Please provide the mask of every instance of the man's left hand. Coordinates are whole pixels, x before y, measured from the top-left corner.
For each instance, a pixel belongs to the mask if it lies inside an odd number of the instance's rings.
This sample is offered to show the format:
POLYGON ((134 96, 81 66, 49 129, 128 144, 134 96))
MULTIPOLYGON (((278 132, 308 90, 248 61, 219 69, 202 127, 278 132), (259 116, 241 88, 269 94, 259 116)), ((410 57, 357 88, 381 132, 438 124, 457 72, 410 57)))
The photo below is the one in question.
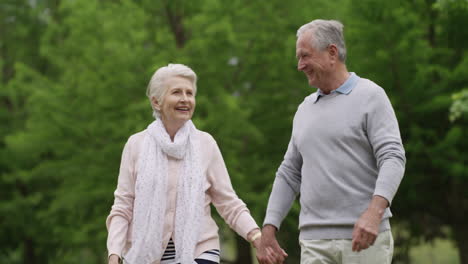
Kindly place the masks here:
POLYGON ((352 250, 359 252, 362 250, 366 249, 373 245, 378 235, 381 221, 385 209, 388 205, 388 201, 384 198, 380 196, 374 196, 368 208, 360 217, 354 226, 352 237, 352 250))

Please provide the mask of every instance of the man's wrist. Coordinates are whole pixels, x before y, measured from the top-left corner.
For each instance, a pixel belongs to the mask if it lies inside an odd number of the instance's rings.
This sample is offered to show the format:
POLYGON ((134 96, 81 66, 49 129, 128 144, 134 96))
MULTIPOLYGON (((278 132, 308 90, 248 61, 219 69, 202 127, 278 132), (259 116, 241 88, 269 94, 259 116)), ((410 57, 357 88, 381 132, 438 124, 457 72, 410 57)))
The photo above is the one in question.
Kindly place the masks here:
POLYGON ((383 197, 378 195, 374 195, 369 205, 368 210, 369 210, 377 214, 381 217, 382 217, 386 209, 389 205, 389 203, 386 198, 383 197))
POLYGON ((274 226, 270 224, 266 224, 268 225, 263 226, 262 231, 262 236, 269 237, 275 237, 277 230, 278 229, 274 226))

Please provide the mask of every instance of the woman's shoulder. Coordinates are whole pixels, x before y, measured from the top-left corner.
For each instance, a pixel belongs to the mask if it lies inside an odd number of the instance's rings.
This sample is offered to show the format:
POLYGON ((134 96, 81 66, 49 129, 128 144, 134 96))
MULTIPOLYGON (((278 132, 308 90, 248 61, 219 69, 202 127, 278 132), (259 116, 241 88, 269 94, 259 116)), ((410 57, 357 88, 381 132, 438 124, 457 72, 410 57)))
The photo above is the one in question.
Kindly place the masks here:
POLYGON ((138 132, 131 135, 128 139, 129 142, 137 142, 143 140, 143 139, 147 132, 147 129, 145 129, 143 130, 138 132))
POLYGON ((132 148, 132 149, 139 150, 143 143, 147 130, 145 129, 143 130, 138 132, 131 135, 128 139, 126 145, 132 148))
POLYGON ((206 166, 211 166, 213 160, 218 160, 220 155, 220 150, 216 141, 212 135, 210 133, 203 131, 197 129, 196 135, 198 140, 198 144, 197 148, 200 150, 202 159, 206 162, 206 166))
POLYGON ((196 134, 199 141, 202 147, 203 146, 207 146, 216 145, 216 140, 214 139, 212 135, 205 131, 200 130, 196 129, 197 133, 196 134))

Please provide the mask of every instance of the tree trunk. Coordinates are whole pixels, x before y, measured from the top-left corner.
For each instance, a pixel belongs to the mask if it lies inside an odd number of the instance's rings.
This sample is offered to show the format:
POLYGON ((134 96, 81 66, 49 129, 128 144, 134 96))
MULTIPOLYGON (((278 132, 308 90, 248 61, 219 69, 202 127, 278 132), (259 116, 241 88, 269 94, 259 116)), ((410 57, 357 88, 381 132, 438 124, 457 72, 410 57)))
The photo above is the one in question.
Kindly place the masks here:
POLYGON ((28 264, 32 264, 36 263, 36 258, 34 250, 34 243, 32 239, 31 238, 27 238, 24 240, 23 259, 23 263, 28 264))
POLYGON ((252 261, 251 248, 250 244, 241 237, 237 235, 236 236, 236 242, 237 258, 235 262, 233 263, 238 264, 252 264, 252 261))
POLYGON ((460 264, 468 264, 468 235, 467 237, 468 231, 468 227, 467 225, 460 222, 459 224, 454 225, 453 232, 455 237, 455 241, 457 245, 460 259, 460 264))
POLYGON ((184 47, 187 40, 187 33, 184 27, 183 22, 183 18, 182 14, 180 14, 178 10, 173 10, 170 6, 168 2, 166 2, 165 9, 169 24, 170 27, 174 35, 177 47, 180 49, 184 47))
MULTIPOLYGON (((393 259, 393 263, 396 264, 405 264, 410 263, 410 254, 409 256, 410 245, 408 237, 402 234, 402 233, 399 228, 398 231, 395 233, 394 242, 395 249, 399 249, 394 251, 393 259)), ((392 231, 394 230, 396 229, 392 229, 392 231)))

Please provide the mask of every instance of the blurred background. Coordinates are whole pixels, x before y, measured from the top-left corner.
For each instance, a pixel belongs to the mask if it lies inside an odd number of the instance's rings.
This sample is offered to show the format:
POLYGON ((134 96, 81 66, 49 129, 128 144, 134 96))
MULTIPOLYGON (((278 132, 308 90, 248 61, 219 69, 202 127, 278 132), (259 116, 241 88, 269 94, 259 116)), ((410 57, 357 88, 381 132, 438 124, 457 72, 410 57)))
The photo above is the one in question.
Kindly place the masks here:
MULTIPOLYGON (((338 19, 344 23, 348 52, 347 69, 373 81, 385 89, 396 111, 407 155, 406 175, 392 205, 394 216, 392 220, 395 249, 394 263, 443 263, 468 264, 468 57, 468 0, 293 0, 246 1, 188 0, 0 0, 0 263, 107 263, 105 220, 112 204, 123 146, 130 135, 143 129, 153 120, 150 105, 145 95, 146 86, 155 69, 170 63, 182 63, 191 67, 199 76, 197 102, 194 121, 198 128, 212 134, 219 144, 236 191, 247 204, 258 224, 262 223, 275 173, 287 148, 294 113, 304 97, 316 90, 308 86, 305 76, 296 70, 295 47, 296 29, 315 18, 338 19)), ((222 263, 243 264, 256 263, 250 245, 232 232, 222 221, 218 221, 222 240, 222 263)), ((283 224, 278 238, 289 254, 287 263, 299 263, 298 226, 299 206, 296 202, 283 224)))

